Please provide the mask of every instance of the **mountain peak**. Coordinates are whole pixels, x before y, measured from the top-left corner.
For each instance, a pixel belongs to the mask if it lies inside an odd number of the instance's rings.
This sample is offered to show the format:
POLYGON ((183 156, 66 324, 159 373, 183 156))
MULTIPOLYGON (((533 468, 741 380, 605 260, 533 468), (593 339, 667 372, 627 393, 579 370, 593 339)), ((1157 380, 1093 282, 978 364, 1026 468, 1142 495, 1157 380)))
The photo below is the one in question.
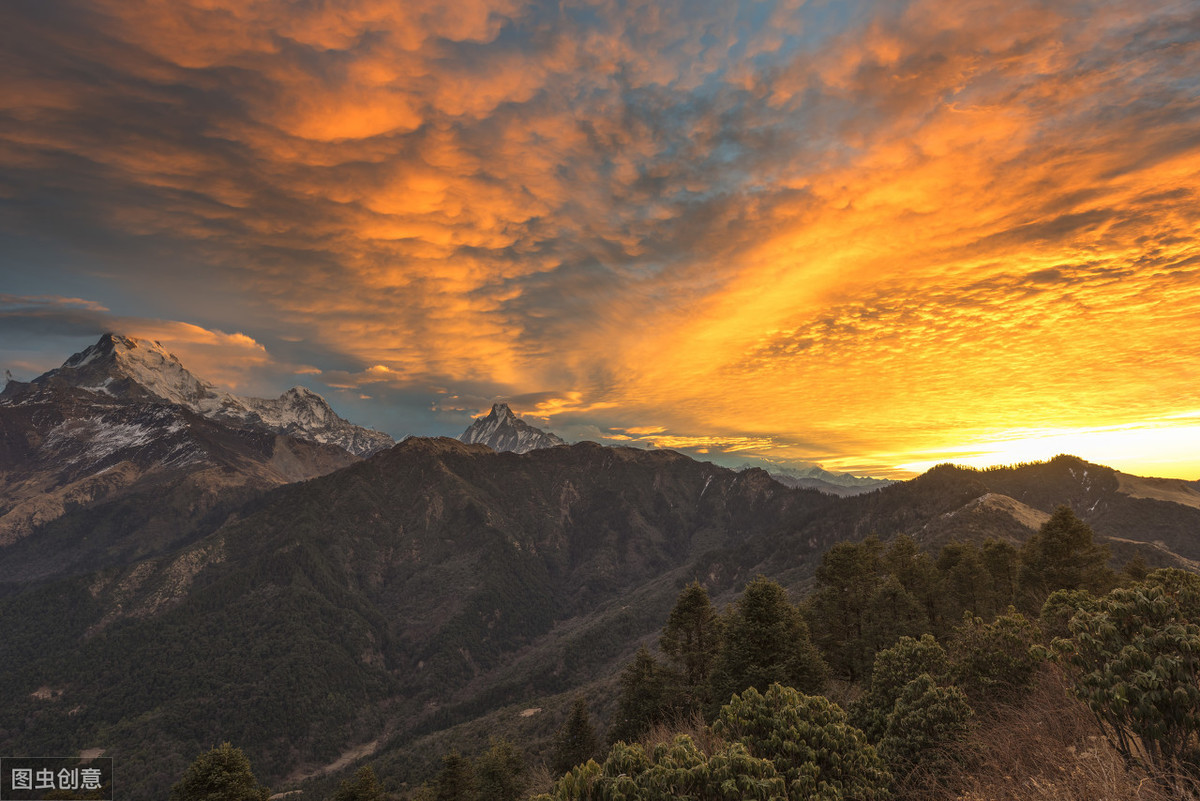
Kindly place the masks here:
POLYGON ((177 357, 156 341, 106 333, 93 345, 67 359, 62 366, 35 379, 33 383, 41 387, 70 386, 126 402, 152 401, 176 404, 211 419, 294 436, 319 443, 336 445, 356 455, 366 456, 395 444, 390 435, 353 425, 336 414, 322 396, 303 387, 294 387, 276 399, 245 397, 219 390, 210 382, 200 379, 187 370, 177 357))
POLYGON ((480 443, 488 446, 497 451, 508 451, 518 453, 525 453, 532 450, 566 444, 564 440, 552 433, 543 431, 530 425, 515 415, 506 403, 495 403, 488 415, 476 419, 458 438, 462 442, 469 444, 480 443))
POLYGON ((167 351, 160 343, 107 332, 93 345, 67 359, 62 366, 34 380, 41 385, 67 385, 127 400, 155 398, 189 407, 215 392, 213 385, 194 376, 181 363, 177 357, 167 351))

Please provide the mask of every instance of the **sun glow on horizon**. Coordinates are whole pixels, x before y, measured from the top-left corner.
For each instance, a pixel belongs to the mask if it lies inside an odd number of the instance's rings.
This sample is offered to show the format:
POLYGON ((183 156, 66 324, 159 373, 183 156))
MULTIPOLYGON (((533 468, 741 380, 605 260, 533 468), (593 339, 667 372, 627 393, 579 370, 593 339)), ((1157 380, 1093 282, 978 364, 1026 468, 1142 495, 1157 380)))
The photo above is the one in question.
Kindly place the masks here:
POLYGON ((561 435, 683 449, 704 455, 898 476, 947 460, 976 465, 1042 460, 1063 451, 1124 470, 1200 479, 1194 382, 1200 361, 1200 43, 1191 7, 1172 0, 1146 0, 1134 8, 1101 0, 847 0, 828 14, 819 3, 658 1, 653 8, 563 0, 290 3, 285 0, 46 0, 0 5, 0 21, 12 34, 5 98, 0 103, 0 278, 1 357, 13 366, 30 360, 8 337, 167 330, 200 361, 197 372, 276 394, 302 374, 391 435, 461 433, 473 412, 505 399, 561 435))
POLYGON ((1131 474, 1153 477, 1200 480, 1200 413, 1190 412, 1153 421, 1121 425, 1067 429, 1013 430, 998 432, 995 436, 930 453, 917 460, 898 464, 899 469, 917 474, 945 462, 980 468, 1046 461, 1060 454, 1068 454, 1131 474))

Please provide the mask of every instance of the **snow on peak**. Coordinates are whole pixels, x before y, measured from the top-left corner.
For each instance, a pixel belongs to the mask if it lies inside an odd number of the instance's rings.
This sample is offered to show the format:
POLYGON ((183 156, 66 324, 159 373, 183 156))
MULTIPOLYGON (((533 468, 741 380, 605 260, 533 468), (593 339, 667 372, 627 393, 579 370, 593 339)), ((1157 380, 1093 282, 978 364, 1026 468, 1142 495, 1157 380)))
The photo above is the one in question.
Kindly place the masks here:
POLYGON ((352 453, 365 456, 395 444, 386 434, 357 426, 338 416, 321 396, 303 387, 294 387, 275 399, 245 397, 218 390, 214 385, 191 374, 176 357, 156 342, 108 333, 102 336, 96 344, 68 359, 61 367, 35 379, 35 383, 68 385, 126 400, 156 399, 180 405, 209 418, 292 435, 321 443, 337 445, 352 453))
POLYGON ((482 443, 495 450, 523 453, 536 449, 566 444, 563 440, 553 433, 545 432, 528 424, 513 413, 507 404, 496 403, 488 415, 476 419, 458 439, 467 444, 482 443))
POLYGON ((35 380, 46 383, 61 383, 126 398, 150 396, 189 407, 215 392, 213 385, 196 377, 183 367, 178 358, 155 341, 138 339, 107 333, 95 344, 67 359, 61 367, 35 380))

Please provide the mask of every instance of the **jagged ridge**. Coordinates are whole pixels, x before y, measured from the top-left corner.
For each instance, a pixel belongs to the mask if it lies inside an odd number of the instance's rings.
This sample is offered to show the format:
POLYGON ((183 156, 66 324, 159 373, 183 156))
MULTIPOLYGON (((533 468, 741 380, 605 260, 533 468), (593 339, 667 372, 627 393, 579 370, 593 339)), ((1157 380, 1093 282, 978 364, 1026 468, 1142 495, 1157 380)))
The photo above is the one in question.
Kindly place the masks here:
POLYGON ((336 445, 358 456, 367 456, 396 444, 387 434, 355 425, 337 415, 321 396, 302 387, 294 387, 275 399, 245 397, 218 390, 212 383, 197 377, 187 370, 175 355, 168 352, 157 342, 108 333, 102 336, 96 344, 72 356, 60 367, 33 380, 34 387, 71 386, 125 400, 160 400, 180 405, 211 419, 294 436, 319 443, 336 445))
POLYGON ((543 431, 528 424, 514 415, 507 404, 500 403, 494 405, 488 415, 475 420, 458 439, 464 443, 473 444, 477 443, 484 444, 496 451, 505 451, 519 453, 526 453, 532 450, 557 446, 566 444, 564 440, 552 433, 543 431))

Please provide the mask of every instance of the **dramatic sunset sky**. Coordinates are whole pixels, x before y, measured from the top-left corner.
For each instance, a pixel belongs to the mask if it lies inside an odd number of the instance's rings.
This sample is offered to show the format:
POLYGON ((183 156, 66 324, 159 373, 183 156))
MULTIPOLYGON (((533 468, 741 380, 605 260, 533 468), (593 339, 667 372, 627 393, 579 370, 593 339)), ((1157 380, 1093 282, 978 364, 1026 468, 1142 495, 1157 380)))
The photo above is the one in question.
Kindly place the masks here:
POLYGON ((197 374, 243 394, 274 395, 299 382, 325 395, 343 416, 394 434, 456 434, 497 399, 565 438, 674 448, 732 465, 752 458, 898 477, 946 460, 978 465, 1045 459, 1063 451, 1134 473, 1200 478, 1200 12, 1194 0, 655 1, 560 0, 4 0, 0 17, 0 364, 27 381, 110 330, 158 339, 197 374))

